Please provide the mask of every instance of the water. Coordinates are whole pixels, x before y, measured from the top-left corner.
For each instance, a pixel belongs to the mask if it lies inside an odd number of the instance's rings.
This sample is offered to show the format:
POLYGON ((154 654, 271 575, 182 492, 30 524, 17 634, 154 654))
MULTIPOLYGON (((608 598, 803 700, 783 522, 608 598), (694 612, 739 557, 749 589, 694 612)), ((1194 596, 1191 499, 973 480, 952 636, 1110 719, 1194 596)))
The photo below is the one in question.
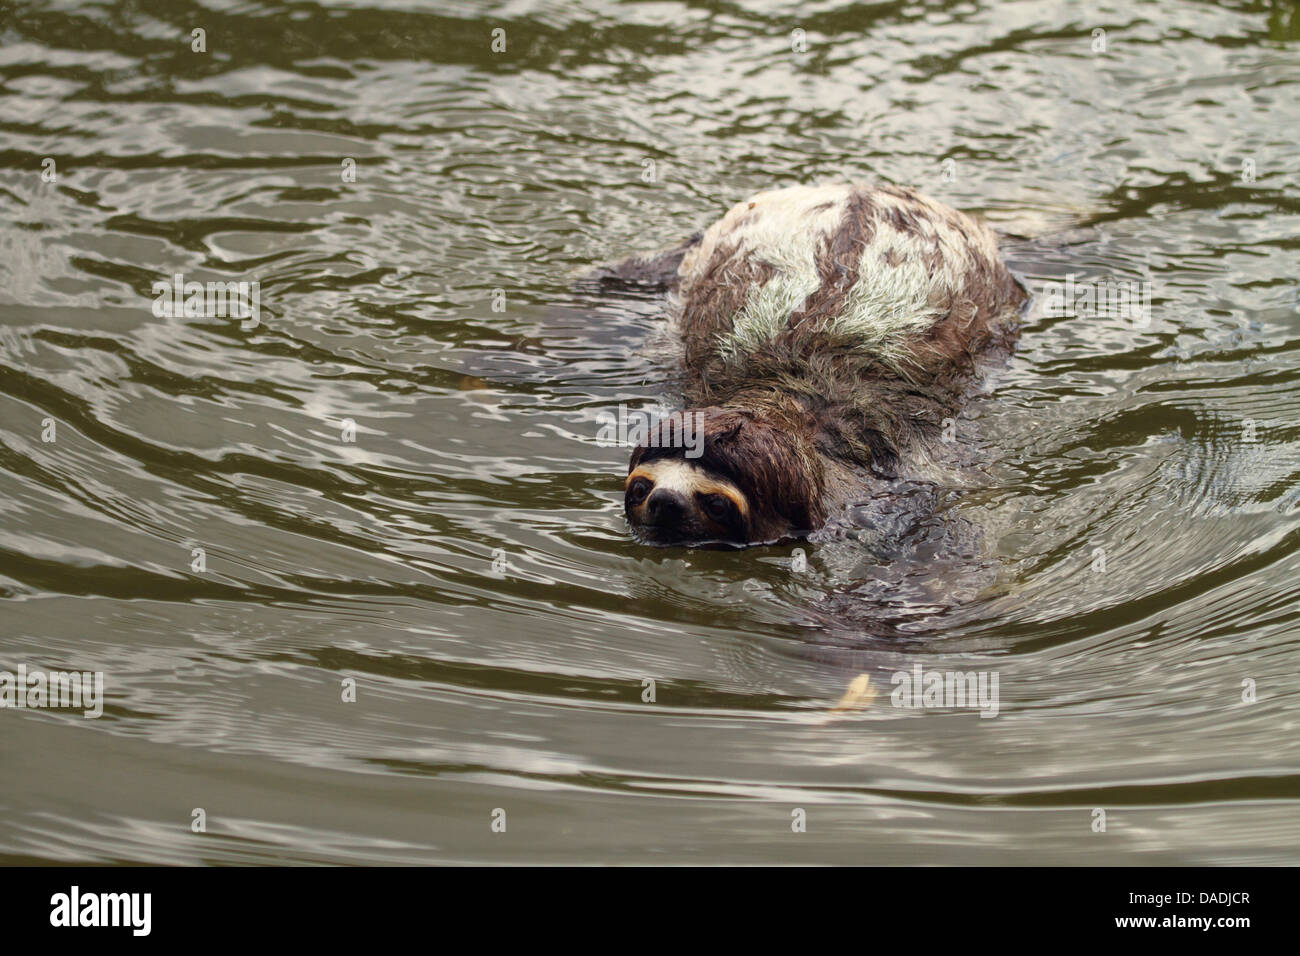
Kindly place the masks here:
POLYGON ((1300 6, 1283 3, 809 3, 612 3, 162 3, 8 3, 0 11, 0 668, 104 671, 104 716, 32 710, 0 712, 0 852, 7 861, 407 862, 1300 863, 1300 586, 1300 144, 1300 6), (672 401, 655 349, 656 301, 575 297, 573 277, 593 264, 678 242, 749 193, 778 184, 879 178, 919 188, 1012 232, 1005 255, 1041 301, 1049 280, 1149 280, 1151 326, 1119 317, 1030 315, 1019 351, 960 429, 988 479, 955 506, 987 531, 971 569, 874 562, 845 541, 805 545, 807 570, 793 571, 794 545, 734 551, 654 550, 631 542, 619 509, 627 451, 597 442, 602 413, 672 401), (1000 713, 890 707, 890 674, 914 667, 998 674, 1000 713), (260 282, 261 322, 153 315, 153 282, 185 278, 260 282), (858 672, 871 673, 876 700, 834 718, 827 714, 858 672), (914 581, 939 575, 944 599, 924 601, 914 581))

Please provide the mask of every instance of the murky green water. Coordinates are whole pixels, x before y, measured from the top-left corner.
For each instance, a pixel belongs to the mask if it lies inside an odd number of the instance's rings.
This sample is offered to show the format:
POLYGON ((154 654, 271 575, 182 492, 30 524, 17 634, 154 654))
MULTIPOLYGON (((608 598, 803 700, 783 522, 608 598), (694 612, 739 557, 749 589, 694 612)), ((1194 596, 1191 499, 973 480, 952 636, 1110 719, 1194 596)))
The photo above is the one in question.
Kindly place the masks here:
POLYGON ((107 703, 97 721, 66 711, 0 710, 0 854, 11 860, 182 862, 676 861, 909 863, 1300 862, 1300 294, 1300 10, 1292 4, 877 3, 627 3, 154 3, 3 3, 0 14, 0 668, 103 671, 107 703), (843 540, 805 546, 808 569, 792 571, 793 547, 687 553, 635 546, 620 515, 625 451, 596 441, 603 413, 672 401, 654 354, 657 302, 573 296, 572 277, 591 264, 678 241, 751 192, 778 184, 875 178, 920 188, 1014 232, 1006 256, 1040 299, 1047 280, 1149 280, 1152 320, 1031 314, 1019 352, 961 428, 989 479, 955 505, 986 529, 986 551, 939 583, 921 553, 881 564, 843 540), (890 674, 914 667, 998 674, 1000 713, 891 707, 890 674), (260 282, 261 322, 154 313, 153 282, 185 278, 260 282), (860 671, 882 691, 869 707, 829 721, 826 712, 860 671))

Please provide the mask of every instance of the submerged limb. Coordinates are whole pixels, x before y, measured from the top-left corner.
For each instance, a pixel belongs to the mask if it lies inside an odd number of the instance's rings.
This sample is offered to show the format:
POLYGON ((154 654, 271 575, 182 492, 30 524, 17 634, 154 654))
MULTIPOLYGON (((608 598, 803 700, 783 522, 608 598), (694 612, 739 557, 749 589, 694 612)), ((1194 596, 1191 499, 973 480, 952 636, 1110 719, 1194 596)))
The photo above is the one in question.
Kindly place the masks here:
POLYGON ((580 276, 574 286, 579 291, 601 294, 660 294, 672 288, 676 282, 678 267, 688 251, 700 241, 702 233, 697 233, 682 243, 670 249, 654 254, 633 256, 613 264, 599 266, 580 276))

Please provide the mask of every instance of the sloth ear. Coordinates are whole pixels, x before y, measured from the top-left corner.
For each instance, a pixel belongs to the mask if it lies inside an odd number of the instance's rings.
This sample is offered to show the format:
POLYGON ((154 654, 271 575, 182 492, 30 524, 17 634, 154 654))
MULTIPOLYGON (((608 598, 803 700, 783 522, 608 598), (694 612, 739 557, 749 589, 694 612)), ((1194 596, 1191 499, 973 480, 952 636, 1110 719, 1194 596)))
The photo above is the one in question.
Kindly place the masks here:
POLYGON ((725 430, 718 433, 714 436, 715 440, 720 439, 727 440, 735 438, 740 432, 744 425, 744 421, 740 420, 725 430))

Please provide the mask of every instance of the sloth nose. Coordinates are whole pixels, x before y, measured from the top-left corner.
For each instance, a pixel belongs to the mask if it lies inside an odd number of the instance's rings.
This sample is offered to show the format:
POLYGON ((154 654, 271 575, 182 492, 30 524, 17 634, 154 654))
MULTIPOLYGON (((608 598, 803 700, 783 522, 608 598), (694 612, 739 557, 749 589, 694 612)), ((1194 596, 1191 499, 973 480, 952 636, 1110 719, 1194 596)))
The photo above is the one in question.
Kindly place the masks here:
POLYGON ((687 502, 680 493, 667 489, 656 489, 646 500, 646 514, 650 522, 659 525, 667 525, 679 523, 685 514, 687 502))

